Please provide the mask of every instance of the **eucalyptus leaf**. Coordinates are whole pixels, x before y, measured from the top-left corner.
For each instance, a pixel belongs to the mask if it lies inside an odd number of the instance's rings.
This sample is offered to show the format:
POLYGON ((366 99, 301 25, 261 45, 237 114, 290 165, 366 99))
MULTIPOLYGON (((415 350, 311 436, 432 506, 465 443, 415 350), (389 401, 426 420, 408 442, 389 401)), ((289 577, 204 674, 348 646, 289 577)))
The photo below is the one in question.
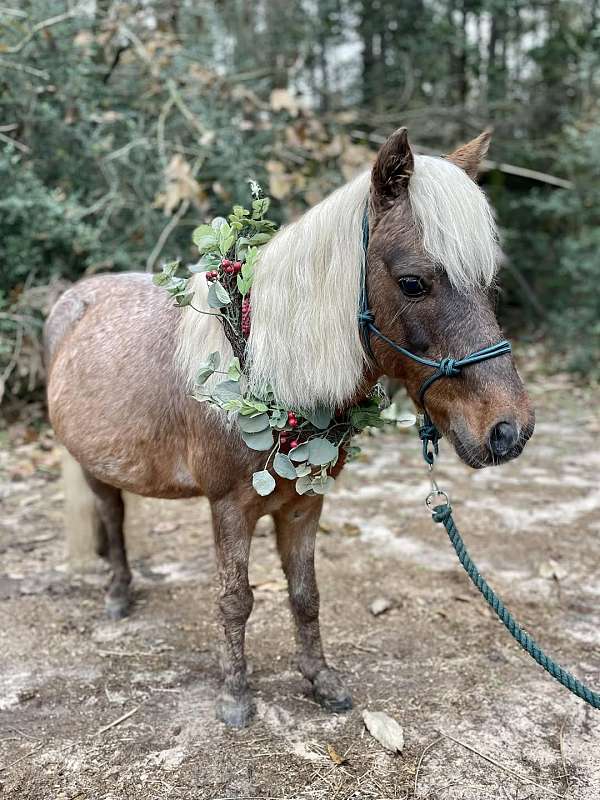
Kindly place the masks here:
POLYGON ((259 219, 263 217, 267 212, 269 208, 270 204, 270 199, 266 197, 252 201, 252 215, 254 219, 259 219))
POLYGON ((252 246, 264 244, 271 240, 273 234, 264 232, 264 233, 259 232, 255 234, 250 238, 249 242, 252 246))
POLYGON ((316 465, 323 465, 328 464, 338 458, 338 448, 326 439, 322 438, 311 439, 309 446, 309 455, 308 459, 309 463, 316 465))
POLYGON ((242 402, 242 398, 240 396, 240 389, 239 382, 233 381, 222 381, 215 386, 213 390, 213 395, 223 402, 236 401, 242 402))
POLYGON ((194 296, 194 292, 187 292, 176 295, 175 299, 177 307, 182 307, 189 306, 192 302, 194 296))
POLYGON ((274 490, 276 486, 275 478, 266 470, 263 471, 255 472, 252 478, 252 484, 254 488, 259 495, 264 496, 271 494, 274 490))
POLYGON ((306 461, 309 455, 309 447, 307 443, 304 443, 295 448, 290 451, 289 456, 292 461, 299 462, 306 461))
POLYGON ((239 381, 241 374, 241 369, 240 362, 238 357, 234 357, 230 362, 228 368, 227 374, 229 379, 235 381, 239 381))
POLYGON ((312 469, 310 465, 306 462, 302 462, 295 468, 296 476, 299 477, 304 477, 311 474, 312 469))
POLYGON ((313 410, 304 412, 303 415, 316 427, 320 429, 326 429, 332 420, 332 415, 330 410, 324 407, 319 407, 313 410))
POLYGON ((218 244, 218 233, 209 225, 201 225, 192 232, 192 240, 193 242, 201 253, 217 248, 218 244))
POLYGON ((295 485, 296 491, 299 495, 310 494, 314 494, 312 484, 311 478, 307 476, 304 476, 297 479, 295 485))
POLYGON ((240 415, 238 418, 238 424, 241 430, 247 433, 256 433, 264 430, 270 427, 269 424, 269 416, 265 412, 256 416, 244 416, 240 415))
POLYGON ((361 430, 367 427, 375 427, 382 428, 385 424, 385 420, 381 418, 379 410, 373 410, 361 407, 357 407, 352 409, 350 413, 350 420, 353 427, 359 430, 361 430))
POLYGON ((226 223, 226 219, 223 217, 216 217, 211 221, 211 226, 215 231, 219 232, 223 224, 226 223))
POLYGON ((171 280, 171 276, 164 272, 160 272, 162 273, 157 273, 153 275, 152 280, 153 284, 157 286, 164 286, 168 284, 171 280))
POLYGON ((224 219, 218 231, 219 238, 218 242, 221 255, 225 257, 235 242, 235 235, 228 223, 224 219))
POLYGON ((295 468, 289 457, 282 453, 277 453, 274 458, 273 467, 276 473, 282 477, 288 479, 294 479, 297 477, 295 468))
POLYGON ((218 369, 220 362, 220 353, 216 351, 211 353, 206 360, 200 364, 196 379, 196 383, 201 385, 205 383, 208 378, 218 369))
POLYGON ((219 266, 220 262, 219 256, 213 253, 205 253, 196 264, 189 266, 188 269, 190 273, 195 274, 204 272, 215 269, 219 266))
POLYGON ((315 494, 323 495, 327 494, 332 491, 335 485, 335 481, 333 477, 327 476, 325 480, 320 480, 320 479, 312 481, 312 488, 315 494))
POLYGON ((246 445, 253 450, 263 451, 271 449, 273 445, 273 434, 270 428, 268 426, 266 429, 258 432, 251 433, 241 432, 242 438, 246 445))
POLYGON ((227 291, 218 280, 211 284, 209 288, 207 300, 209 307, 219 309, 228 304, 231 303, 231 299, 227 291))

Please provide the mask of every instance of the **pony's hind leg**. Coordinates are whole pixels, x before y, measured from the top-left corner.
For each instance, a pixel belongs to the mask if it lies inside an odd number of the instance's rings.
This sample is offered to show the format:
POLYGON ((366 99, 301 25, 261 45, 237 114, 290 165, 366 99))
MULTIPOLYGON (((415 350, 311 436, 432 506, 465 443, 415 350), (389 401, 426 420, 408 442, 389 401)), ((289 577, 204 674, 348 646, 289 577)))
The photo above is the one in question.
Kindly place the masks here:
POLYGON ((102 526, 102 531, 108 559, 112 573, 105 600, 106 610, 109 617, 116 620, 128 615, 130 604, 129 588, 131 581, 131 576, 126 553, 123 528, 124 520, 124 505, 122 495, 120 490, 98 480, 86 472, 86 479, 95 496, 97 510, 102 526))
POLYGON ((288 581, 289 600, 295 623, 298 648, 298 666, 303 676, 311 682, 315 699, 327 710, 338 712, 352 708, 352 700, 340 674, 328 666, 324 658, 319 625, 319 597, 314 564, 315 539, 322 507, 322 497, 304 497, 294 501, 274 514, 277 542, 283 568, 288 581))
POLYGON ((220 584, 219 609, 224 632, 222 663, 224 682, 222 691, 218 698, 216 711, 218 719, 233 727, 245 727, 253 717, 255 709, 247 679, 247 668, 244 649, 245 643, 245 627, 253 606, 253 595, 248 578, 248 562, 252 535, 256 519, 250 516, 234 498, 227 496, 211 503, 218 569, 220 584))

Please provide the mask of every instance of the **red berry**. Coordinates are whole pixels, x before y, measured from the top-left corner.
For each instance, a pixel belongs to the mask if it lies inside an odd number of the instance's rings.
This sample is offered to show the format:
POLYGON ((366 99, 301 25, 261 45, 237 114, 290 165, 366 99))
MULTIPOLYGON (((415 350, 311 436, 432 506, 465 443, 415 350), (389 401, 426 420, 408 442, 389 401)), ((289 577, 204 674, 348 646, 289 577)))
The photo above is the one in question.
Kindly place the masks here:
POLYGON ((299 446, 299 441, 297 440, 292 440, 290 443, 290 449, 294 449, 299 446))
POLYGON ((242 270, 241 269, 242 265, 240 261, 237 261, 233 263, 233 272, 237 274, 238 273, 242 270))
POLYGON ((225 268, 231 266, 232 262, 231 261, 227 259, 223 259, 221 263, 221 265, 225 268))
POLYGON ((298 421, 295 417, 288 420, 288 424, 293 428, 297 427, 298 425, 298 421))

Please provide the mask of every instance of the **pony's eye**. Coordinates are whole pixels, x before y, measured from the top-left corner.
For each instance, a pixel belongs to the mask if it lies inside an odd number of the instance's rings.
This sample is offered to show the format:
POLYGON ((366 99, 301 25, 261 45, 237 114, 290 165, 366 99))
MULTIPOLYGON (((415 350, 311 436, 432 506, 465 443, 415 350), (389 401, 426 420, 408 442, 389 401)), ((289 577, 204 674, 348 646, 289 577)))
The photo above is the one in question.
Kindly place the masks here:
POLYGON ((406 276, 399 279, 401 291, 409 298, 416 298, 424 296, 428 290, 422 279, 416 276, 406 276))

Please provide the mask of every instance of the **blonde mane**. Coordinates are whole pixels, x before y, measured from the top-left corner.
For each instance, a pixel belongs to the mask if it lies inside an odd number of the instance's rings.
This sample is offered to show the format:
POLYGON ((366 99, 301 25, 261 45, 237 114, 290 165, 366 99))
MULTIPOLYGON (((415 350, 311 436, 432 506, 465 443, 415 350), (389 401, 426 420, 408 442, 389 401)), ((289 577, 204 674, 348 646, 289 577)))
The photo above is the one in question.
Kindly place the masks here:
MULTIPOLYGON (((370 172, 365 172, 330 195, 295 222, 283 227, 260 253, 251 294, 251 331, 248 343, 249 386, 258 392, 269 384, 278 399, 293 409, 310 409, 318 406, 341 407, 354 395, 363 377, 366 360, 357 320, 364 263, 362 221, 370 190, 370 172)), ((414 172, 409 183, 409 199, 426 254, 447 273, 452 284, 461 291, 493 281, 498 257, 498 240, 493 215, 483 191, 458 167, 444 159, 416 155, 414 172)), ((220 350, 225 364, 232 351, 218 321, 189 308, 184 311, 179 331, 176 360, 191 387, 200 363, 211 351, 220 350)), ((203 274, 193 277, 194 305, 206 310, 206 283, 203 274)))

